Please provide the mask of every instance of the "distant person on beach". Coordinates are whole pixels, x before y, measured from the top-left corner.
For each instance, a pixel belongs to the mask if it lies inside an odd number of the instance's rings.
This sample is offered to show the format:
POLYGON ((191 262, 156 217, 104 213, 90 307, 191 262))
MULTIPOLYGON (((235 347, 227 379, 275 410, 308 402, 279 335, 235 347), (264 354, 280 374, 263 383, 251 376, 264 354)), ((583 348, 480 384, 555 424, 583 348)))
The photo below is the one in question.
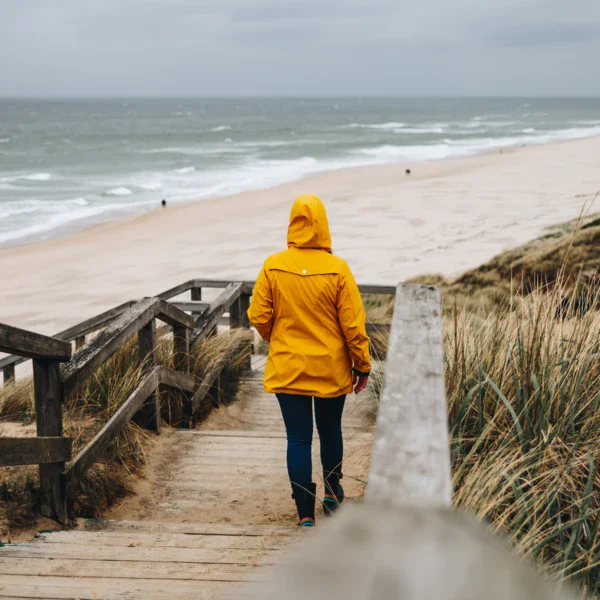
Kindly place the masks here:
POLYGON ((261 336, 271 344, 265 369, 264 384, 266 392, 277 394, 287 433, 287 468, 301 526, 315 526, 316 484, 312 482, 313 398, 316 423, 319 436, 325 489, 323 507, 325 514, 333 512, 345 498, 340 481, 342 474, 343 446, 341 422, 346 395, 354 390, 357 394, 366 387, 371 367, 365 315, 360 293, 351 271, 346 262, 333 254, 326 210, 318 197, 303 194, 293 203, 287 237, 288 249, 268 257, 256 281, 248 316, 261 336))
POLYGON ((161 204, 164 208, 165 207, 167 206, 167 202, 164 198, 161 202, 161 204))

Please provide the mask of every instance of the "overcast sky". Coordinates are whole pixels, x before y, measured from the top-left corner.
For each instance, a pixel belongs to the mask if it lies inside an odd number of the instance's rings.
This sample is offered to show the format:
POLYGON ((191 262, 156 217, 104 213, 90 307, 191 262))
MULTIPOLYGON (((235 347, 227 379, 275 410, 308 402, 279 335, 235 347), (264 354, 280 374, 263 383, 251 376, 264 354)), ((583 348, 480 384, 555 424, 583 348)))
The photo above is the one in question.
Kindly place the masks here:
POLYGON ((284 95, 291 96, 436 95, 600 95, 600 0, 0 0, 0 96, 145 96, 284 95))

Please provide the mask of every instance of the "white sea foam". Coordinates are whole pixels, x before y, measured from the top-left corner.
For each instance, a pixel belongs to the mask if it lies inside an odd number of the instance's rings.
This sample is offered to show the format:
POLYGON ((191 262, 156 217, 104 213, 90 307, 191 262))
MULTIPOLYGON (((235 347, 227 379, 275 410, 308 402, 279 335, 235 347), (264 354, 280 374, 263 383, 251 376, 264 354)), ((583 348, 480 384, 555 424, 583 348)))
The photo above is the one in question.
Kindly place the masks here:
POLYGON ((222 126, 218 126, 211 129, 212 132, 218 132, 227 131, 231 130, 231 126, 227 125, 220 125, 222 126))
POLYGON ((5 144, 10 142, 11 140, 12 139, 7 137, 5 138, 0 138, 0 144, 5 144))
POLYGON ((46 181, 50 180, 51 176, 49 173, 34 173, 36 174, 26 175, 22 176, 22 179, 30 181, 40 181, 38 182, 46 181))
POLYGON ((133 194, 133 191, 126 187, 115 187, 105 192, 106 197, 107 196, 128 196, 133 194))
POLYGON ((405 123, 397 122, 386 122, 388 123, 374 124, 353 123, 343 126, 346 128, 372 129, 383 130, 392 130, 406 126, 405 123))
POLYGON ((187 167, 179 168, 174 170, 175 173, 184 174, 189 174, 195 172, 196 170, 194 166, 189 166, 187 167))

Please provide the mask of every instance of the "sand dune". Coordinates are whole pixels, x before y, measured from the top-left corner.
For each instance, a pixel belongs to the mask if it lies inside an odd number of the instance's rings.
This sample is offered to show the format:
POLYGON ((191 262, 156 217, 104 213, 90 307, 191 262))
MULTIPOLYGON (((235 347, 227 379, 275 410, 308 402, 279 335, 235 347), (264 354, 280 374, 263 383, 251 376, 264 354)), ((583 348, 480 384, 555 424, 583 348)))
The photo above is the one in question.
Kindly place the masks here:
POLYGON ((161 209, 143 216, 99 226, 65 238, 0 251, 1 292, 0 297, 0 321, 50 334, 128 299, 149 295, 193 277, 254 278, 267 254, 284 247, 289 208, 295 196, 306 191, 321 196, 328 209, 335 252, 348 260, 359 282, 391 284, 420 273, 437 272, 452 275, 479 264, 504 249, 525 242, 551 225, 577 217, 584 203, 600 189, 600 137, 583 140, 495 153, 467 159, 411 164, 412 175, 405 175, 406 165, 390 165, 331 172, 267 190, 161 209))

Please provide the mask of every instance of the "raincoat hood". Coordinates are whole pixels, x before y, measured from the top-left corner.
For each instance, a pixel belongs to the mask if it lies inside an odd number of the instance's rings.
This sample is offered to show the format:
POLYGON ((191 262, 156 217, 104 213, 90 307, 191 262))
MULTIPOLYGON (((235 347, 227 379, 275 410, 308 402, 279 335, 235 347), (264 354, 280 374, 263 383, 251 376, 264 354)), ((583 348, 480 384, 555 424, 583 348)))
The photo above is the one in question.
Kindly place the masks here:
POLYGON ((332 245, 327 216, 324 205, 318 197, 309 194, 305 194, 298 197, 293 204, 291 211, 287 237, 288 247, 324 250, 331 253, 332 245))

